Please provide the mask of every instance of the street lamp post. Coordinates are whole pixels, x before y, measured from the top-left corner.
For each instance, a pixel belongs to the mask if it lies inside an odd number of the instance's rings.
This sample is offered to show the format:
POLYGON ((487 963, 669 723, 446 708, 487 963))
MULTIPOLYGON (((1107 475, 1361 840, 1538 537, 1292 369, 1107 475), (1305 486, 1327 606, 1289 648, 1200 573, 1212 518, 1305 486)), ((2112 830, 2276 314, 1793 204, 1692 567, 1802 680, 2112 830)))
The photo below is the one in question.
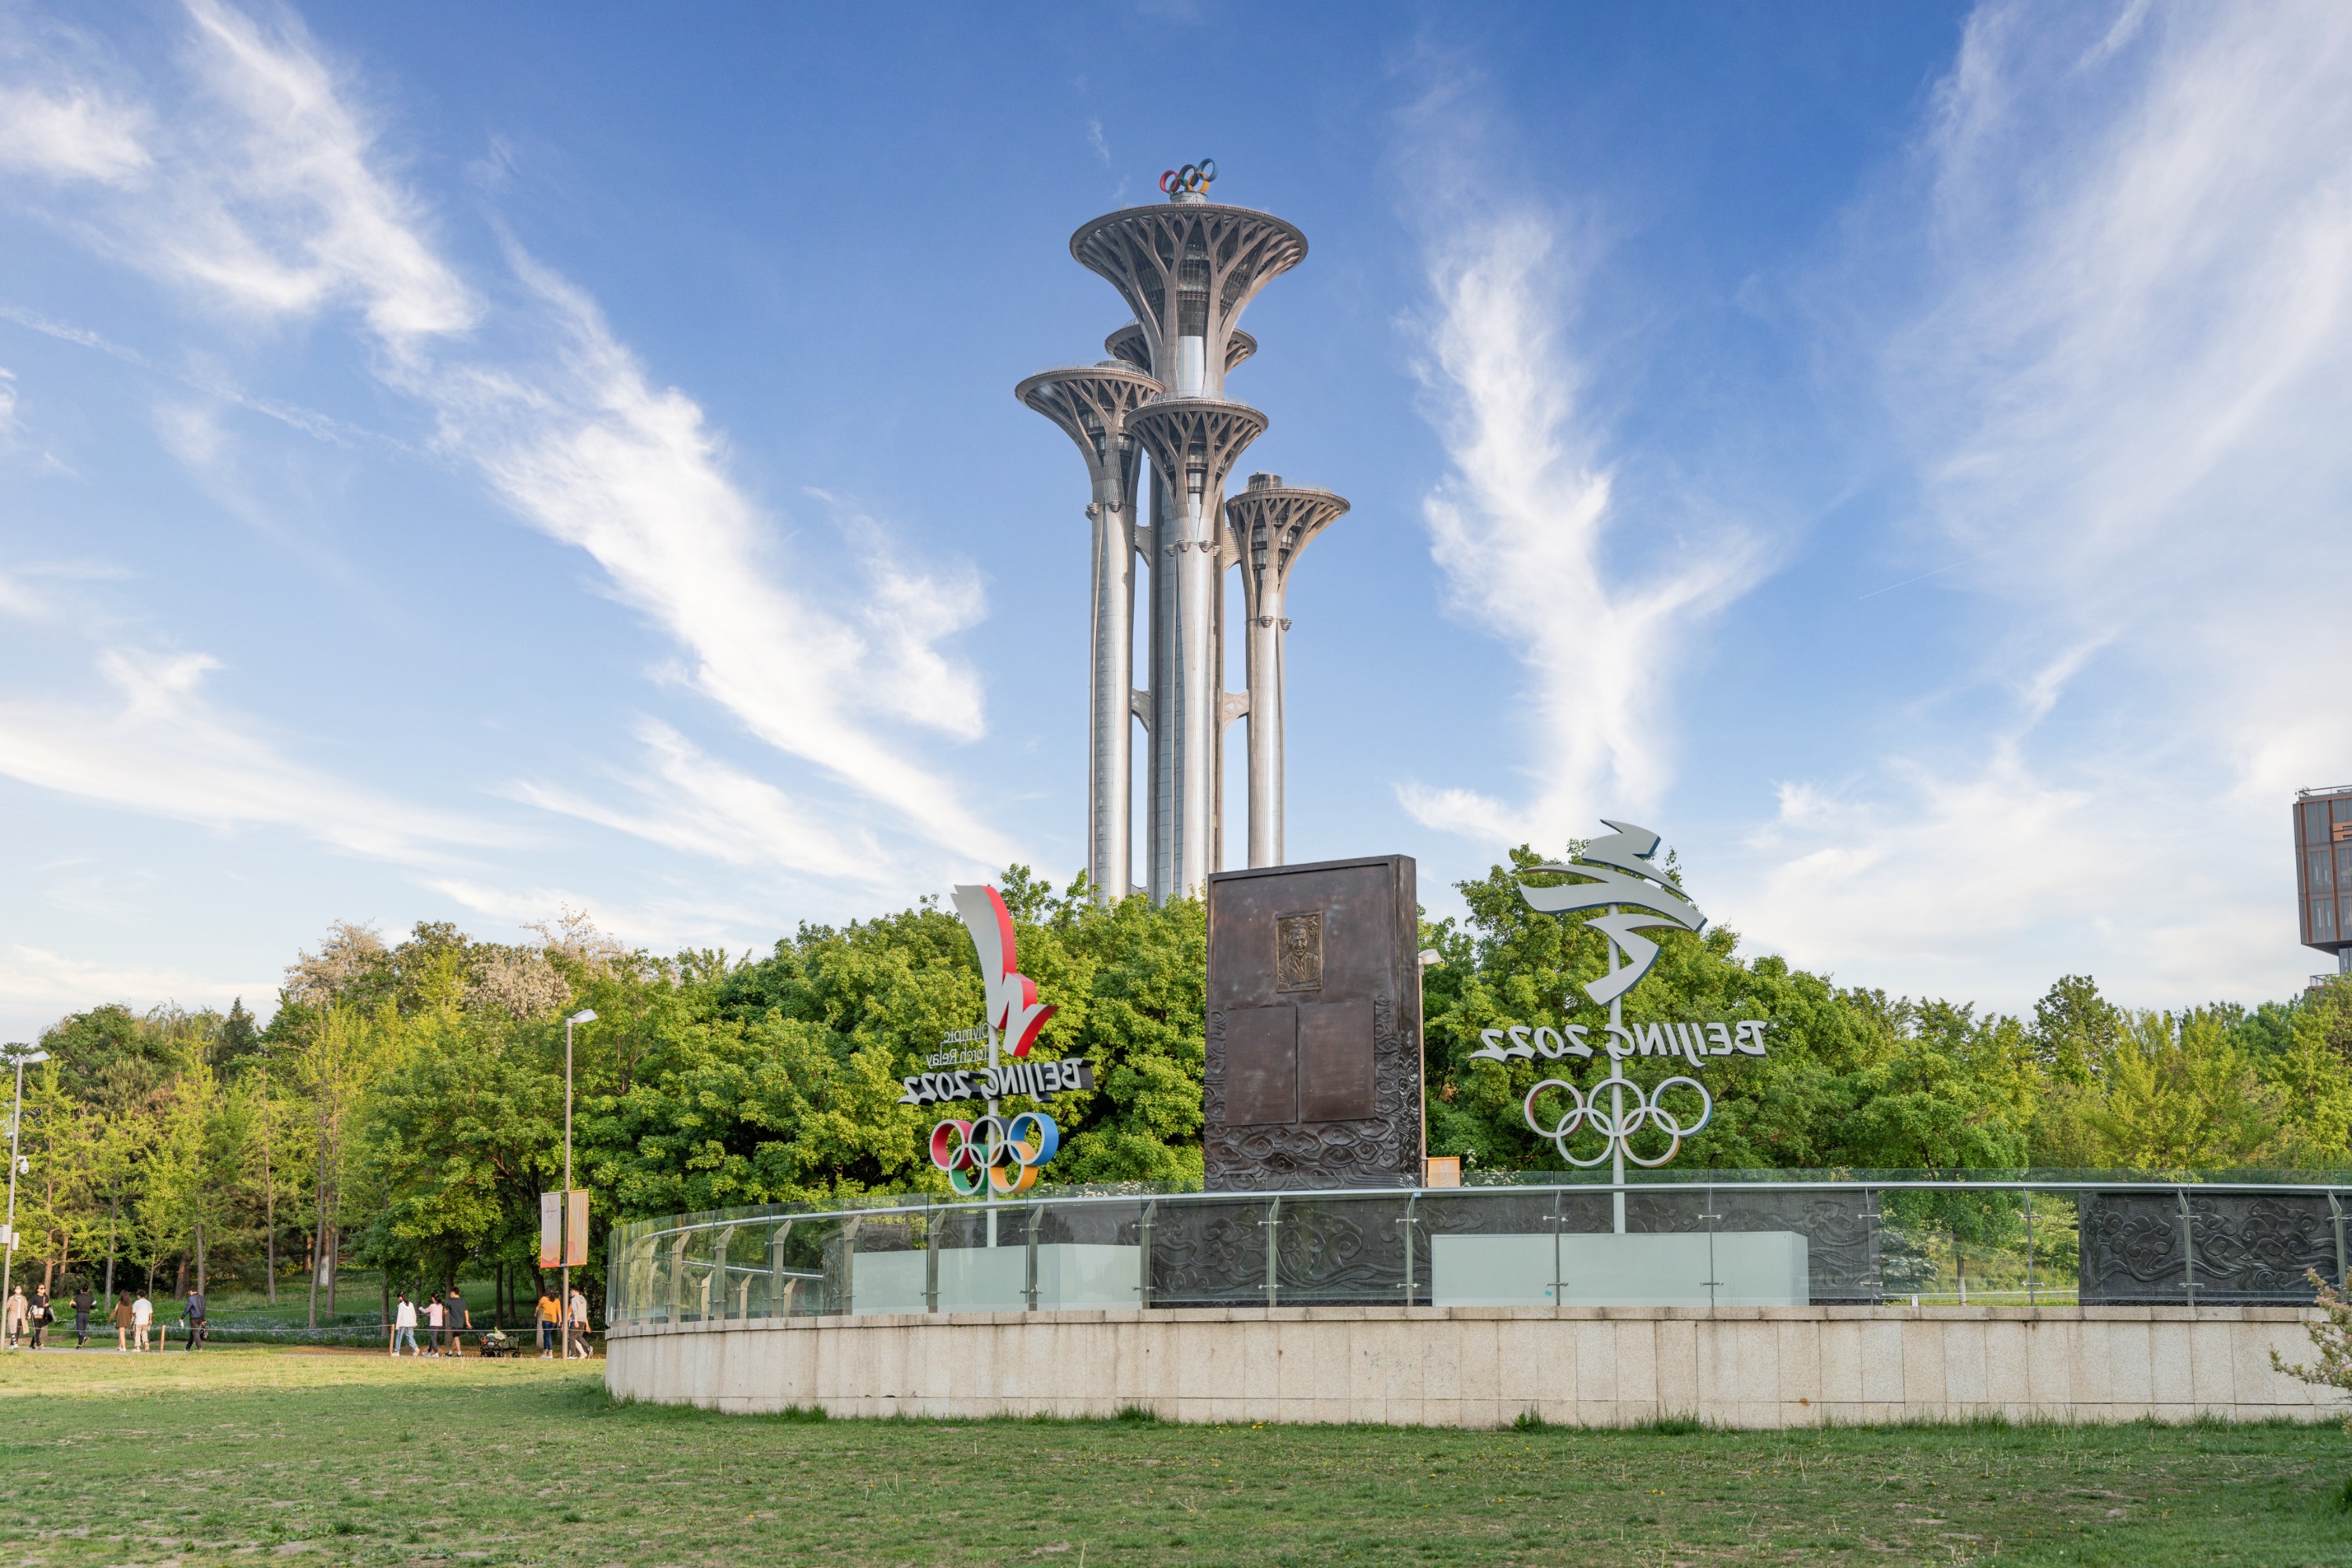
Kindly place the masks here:
POLYGON ((19 1042, 7 1047, 7 1058, 15 1066, 15 1099, 9 1121, 10 1147, 5 1251, 0 1253, 0 1309, 4 1309, 11 1289, 13 1255, 17 1244, 14 1226, 19 1159, 19 1136, 21 1121, 23 1068, 49 1059, 47 1052, 31 1050, 19 1042))
POLYGON ((568 1363, 572 1356, 572 1312, 569 1277, 572 1226, 571 1209, 573 1188, 572 1149, 572 1042, 574 1026, 593 1022, 598 1016, 593 1009, 583 1009, 566 1018, 566 1037, 563 1195, 560 1210, 562 1218, 561 1280, 563 1359, 568 1363))

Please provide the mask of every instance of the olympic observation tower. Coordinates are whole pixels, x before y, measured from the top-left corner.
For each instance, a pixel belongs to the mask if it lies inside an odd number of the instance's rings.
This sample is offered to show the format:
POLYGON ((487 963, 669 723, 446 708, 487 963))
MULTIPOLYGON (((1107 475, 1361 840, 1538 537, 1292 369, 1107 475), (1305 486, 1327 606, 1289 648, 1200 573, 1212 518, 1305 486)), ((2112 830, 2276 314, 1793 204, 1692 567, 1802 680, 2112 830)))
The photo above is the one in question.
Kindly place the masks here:
POLYGON ((1213 160, 1162 175, 1168 204, 1117 211, 1081 226, 1069 242, 1073 257, 1117 288, 1135 319, 1105 339, 1111 361, 1044 372, 1020 382, 1015 395, 1071 435, 1087 464, 1092 487, 1093 571, 1088 788, 1088 872, 1100 898, 1116 900, 1131 891, 1132 722, 1142 721, 1147 737, 1146 889, 1156 900, 1197 894, 1223 858, 1222 765, 1224 733, 1234 719, 1248 716, 1249 865, 1282 863, 1283 590, 1298 549, 1349 508, 1338 496, 1255 476, 1246 495, 1228 503, 1223 491, 1244 450, 1267 427, 1263 413, 1223 396, 1226 374, 1256 353, 1256 341, 1236 325, 1243 310, 1265 284, 1304 259, 1307 242, 1296 227, 1265 213, 1210 202, 1213 160), (1224 690, 1224 573, 1239 566, 1247 616, 1244 692, 1224 690), (1149 658, 1144 685, 1132 679, 1134 557, 1144 560, 1149 658))

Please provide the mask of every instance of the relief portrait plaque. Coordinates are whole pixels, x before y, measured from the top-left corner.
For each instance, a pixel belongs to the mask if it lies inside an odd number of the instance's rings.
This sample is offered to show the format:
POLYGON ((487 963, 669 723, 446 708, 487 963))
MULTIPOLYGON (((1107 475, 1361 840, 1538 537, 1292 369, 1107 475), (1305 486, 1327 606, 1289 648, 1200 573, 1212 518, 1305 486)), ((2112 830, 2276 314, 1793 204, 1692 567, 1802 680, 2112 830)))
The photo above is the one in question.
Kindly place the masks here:
POLYGON ((1409 857, 1390 857, 1218 873, 1208 879, 1208 1012, 1203 1132, 1206 1185, 1216 1192, 1418 1184, 1423 1152, 1420 976, 1414 864, 1409 857))
POLYGON ((1323 956, 1320 910, 1278 916, 1275 923, 1276 946, 1276 969, 1277 992, 1283 993, 1320 990, 1322 982, 1323 956))

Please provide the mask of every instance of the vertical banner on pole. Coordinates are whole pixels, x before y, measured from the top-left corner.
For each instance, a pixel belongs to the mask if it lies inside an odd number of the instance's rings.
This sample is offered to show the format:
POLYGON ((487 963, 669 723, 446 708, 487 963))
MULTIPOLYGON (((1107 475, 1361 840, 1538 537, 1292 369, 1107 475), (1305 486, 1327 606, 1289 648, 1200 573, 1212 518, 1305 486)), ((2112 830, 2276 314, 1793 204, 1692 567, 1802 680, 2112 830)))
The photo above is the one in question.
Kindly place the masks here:
POLYGON ((561 1267, 562 1259, 562 1194, 543 1192, 541 1195, 541 1224, 539 1266, 542 1269, 561 1267))
POLYGON ((564 1263, 572 1267, 583 1267, 588 1261, 589 1225, 589 1193, 585 1190, 571 1191, 565 1209, 564 1263))

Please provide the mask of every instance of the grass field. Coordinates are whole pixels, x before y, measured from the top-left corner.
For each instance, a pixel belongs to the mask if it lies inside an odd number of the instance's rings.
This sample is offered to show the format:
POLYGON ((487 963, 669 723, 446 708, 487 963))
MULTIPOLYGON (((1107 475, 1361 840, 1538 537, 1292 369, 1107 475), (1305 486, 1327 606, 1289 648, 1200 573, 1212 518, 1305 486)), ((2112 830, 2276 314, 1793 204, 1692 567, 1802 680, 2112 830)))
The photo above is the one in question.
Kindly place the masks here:
POLYGON ((449 1363, 221 1346, 137 1359, 105 1352, 0 1355, 0 1556, 33 1564, 193 1563, 289 1556, 314 1562, 943 1564, 1641 1564, 1778 1563, 2352 1565, 2352 1519, 2335 1506, 2352 1453, 2337 1427, 1913 1428, 1767 1434, 1171 1426, 1147 1422, 866 1422, 730 1417, 611 1402, 595 1374, 550 1363, 449 1363))

